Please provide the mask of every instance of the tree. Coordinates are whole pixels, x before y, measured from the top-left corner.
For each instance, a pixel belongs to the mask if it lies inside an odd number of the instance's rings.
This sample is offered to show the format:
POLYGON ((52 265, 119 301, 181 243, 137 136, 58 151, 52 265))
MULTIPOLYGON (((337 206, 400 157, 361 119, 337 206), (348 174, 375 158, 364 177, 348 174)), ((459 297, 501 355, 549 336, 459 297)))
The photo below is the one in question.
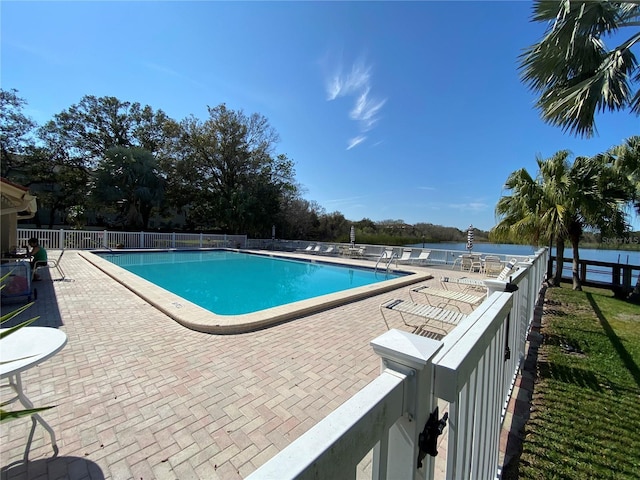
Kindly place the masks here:
POLYGON ((542 40, 526 49, 519 59, 523 81, 539 96, 537 104, 545 121, 573 134, 589 137, 595 133, 595 112, 615 111, 629 108, 632 113, 640 114, 640 92, 636 86, 640 78, 640 70, 632 50, 640 40, 640 33, 637 29, 640 18, 640 4, 636 1, 613 2, 606 0, 597 0, 582 2, 566 0, 551 1, 535 0, 533 21, 545 23, 549 25, 542 40), (607 48, 603 39, 616 35, 625 27, 631 27, 632 35, 613 49, 607 48))
POLYGON ((19 160, 19 156, 24 154, 26 150, 33 142, 30 136, 31 132, 36 128, 36 123, 24 114, 22 110, 26 104, 25 100, 19 97, 16 89, 6 90, 0 89, 0 175, 4 177, 8 176, 11 170, 19 160))
POLYGON ((49 209, 48 228, 53 228, 55 222, 56 214, 67 211, 71 206, 77 206, 83 209, 86 206, 89 180, 89 173, 84 169, 67 161, 64 157, 57 156, 56 152, 44 146, 29 148, 25 154, 25 163, 23 169, 24 174, 28 181, 23 182, 38 198, 38 212, 35 219, 36 224, 39 228, 42 221, 39 215, 43 209, 49 209))
POLYGON ((124 226, 129 227, 146 229, 153 209, 159 206, 162 200, 164 192, 164 181, 158 170, 158 163, 151 153, 141 148, 130 148, 114 147, 108 151, 96 169, 93 198, 96 202, 107 205, 116 210, 120 210, 124 226))
POLYGON ((293 238, 303 240, 319 240, 318 233, 320 229, 320 218, 326 215, 324 209, 316 202, 304 199, 299 196, 291 196, 286 198, 281 207, 276 225, 280 226, 280 236, 283 238, 293 238))
MULTIPOLYGON (((93 172, 101 165, 97 177, 107 190, 104 195, 98 194, 92 196, 96 215, 102 217, 115 209, 114 204, 106 205, 94 202, 100 197, 109 203, 115 191, 125 190, 119 201, 126 199, 128 219, 123 217, 122 222, 132 227, 146 227, 152 210, 162 196, 161 181, 165 175, 161 170, 180 132, 179 125, 160 110, 155 111, 149 106, 142 107, 139 103, 124 102, 114 97, 84 96, 81 101, 56 115, 39 130, 39 138, 44 147, 56 161, 59 172, 66 172, 67 181, 75 168, 79 171, 74 174, 79 181, 83 174, 86 180, 94 178, 93 172), (109 172, 108 168, 118 163, 113 155, 119 147, 121 153, 134 163, 128 166, 121 162, 117 168, 124 168, 129 177, 108 179, 115 172, 109 172), (106 157, 111 150, 111 158, 106 157)), ((81 207, 86 210, 89 199, 86 195, 77 202, 71 197, 60 196, 56 209, 66 210, 71 207, 81 207)), ((80 190, 84 195, 91 186, 87 180, 80 190)))
POLYGON ((579 276, 579 243, 585 228, 592 227, 604 232, 622 232, 626 227, 623 205, 629 195, 629 189, 623 178, 598 157, 578 157, 571 166, 568 161, 571 152, 563 149, 548 159, 537 159, 539 171, 535 181, 523 168, 509 175, 506 185, 507 189, 512 191, 512 195, 502 197, 497 204, 496 213, 502 218, 492 232, 494 239, 516 238, 525 239, 534 244, 541 240, 556 244, 556 272, 552 284, 560 285, 565 239, 570 240, 573 251, 572 276, 574 289, 581 290, 581 280, 579 276))
POLYGON ((568 235, 573 248, 573 264, 572 273, 574 290, 581 290, 581 280, 579 276, 579 243, 583 232, 586 227, 596 228, 604 234, 613 234, 620 235, 628 229, 624 210, 624 206, 630 199, 630 189, 625 177, 616 172, 608 163, 604 161, 602 155, 592 157, 577 157, 571 168, 568 194, 565 213, 568 235))
MULTIPOLYGON (((551 248, 555 241, 556 249, 556 272, 554 276, 553 285, 559 285, 562 273, 566 228, 564 222, 564 208, 562 204, 567 189, 562 185, 566 183, 567 159, 569 152, 560 150, 550 158, 545 160, 538 158, 537 162, 539 170, 537 177, 533 178, 525 169, 518 170, 509 175, 504 187, 511 193, 501 197, 496 206, 496 214, 499 219, 498 223, 490 232, 491 239, 495 241, 509 241, 516 240, 536 245, 547 242, 551 248)), ((548 276, 552 273, 551 259, 548 268, 548 276)))
POLYGON ((169 176, 171 197, 177 206, 186 211, 189 224, 196 229, 220 229, 233 233, 263 233, 275 223, 283 198, 298 189, 293 180, 294 173, 293 164, 285 155, 272 155, 278 136, 265 118, 257 114, 247 116, 241 111, 228 110, 224 104, 216 107, 209 107, 209 118, 203 122, 191 116, 181 122, 182 135, 176 147, 180 155, 175 155, 169 176))
MULTIPOLYGON (((631 188, 631 197, 635 207, 636 213, 640 216, 640 136, 632 136, 622 144, 611 149, 607 152, 608 160, 612 164, 614 169, 622 175, 626 177, 631 188)), ((640 298, 640 277, 639 275, 633 294, 636 298, 640 298)))
POLYGON ((350 228, 350 222, 338 211, 327 214, 323 214, 318 217, 319 223, 317 231, 318 233, 318 238, 327 241, 333 241, 346 235, 348 235, 350 228))
POLYGON ((137 102, 132 103, 108 96, 104 97, 84 96, 80 102, 55 115, 53 120, 46 125, 49 134, 58 137, 68 151, 69 158, 75 158, 89 168, 95 167, 104 156, 107 150, 116 147, 131 148, 136 147, 145 149, 153 154, 162 151, 168 142, 178 135, 178 128, 176 123, 160 110, 154 112, 150 106, 143 107, 137 102))
POLYGON ((565 247, 565 240, 568 234, 567 215, 566 203, 570 195, 570 167, 568 159, 571 154, 568 150, 560 150, 548 159, 544 160, 537 158, 538 170, 538 180, 542 189, 541 209, 544 213, 539 220, 545 229, 545 236, 548 240, 550 247, 555 241, 556 251, 556 268, 553 280, 553 286, 559 286, 562 278, 563 262, 565 247))
POLYGON ((611 163, 614 169, 628 180, 631 190, 630 194, 637 214, 640 215, 640 136, 632 136, 620 145, 612 148, 605 154, 607 157, 604 161, 611 163))

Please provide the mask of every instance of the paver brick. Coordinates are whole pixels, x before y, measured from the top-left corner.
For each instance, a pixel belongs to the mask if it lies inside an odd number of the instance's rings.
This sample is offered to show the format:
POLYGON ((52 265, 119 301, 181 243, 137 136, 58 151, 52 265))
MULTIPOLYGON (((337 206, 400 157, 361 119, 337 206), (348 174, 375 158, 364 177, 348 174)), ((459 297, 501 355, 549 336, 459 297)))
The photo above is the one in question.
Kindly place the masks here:
MULTIPOLYGON (((59 406, 42 414, 57 432, 60 455, 55 461, 47 462, 53 453, 48 438, 38 426, 31 451, 28 477, 83 479, 87 478, 163 480, 197 478, 230 480, 245 477, 380 374, 380 361, 368 343, 387 330, 378 308, 383 301, 393 297, 409 299, 405 288, 253 332, 233 335, 210 335, 186 329, 92 266, 74 251, 67 251, 63 261, 68 280, 52 283, 46 276, 38 287, 38 299, 27 313, 41 316, 35 325, 54 326, 66 332, 69 341, 62 351, 41 365, 22 374, 25 387, 35 405, 54 404, 59 406)), ((30 424, 17 422, 0 430, 0 459, 3 467, 21 458, 30 424)), ((17 466, 2 473, 7 479, 18 478, 26 471, 17 466)), ((387 319, 393 328, 408 330, 397 317, 387 319)))

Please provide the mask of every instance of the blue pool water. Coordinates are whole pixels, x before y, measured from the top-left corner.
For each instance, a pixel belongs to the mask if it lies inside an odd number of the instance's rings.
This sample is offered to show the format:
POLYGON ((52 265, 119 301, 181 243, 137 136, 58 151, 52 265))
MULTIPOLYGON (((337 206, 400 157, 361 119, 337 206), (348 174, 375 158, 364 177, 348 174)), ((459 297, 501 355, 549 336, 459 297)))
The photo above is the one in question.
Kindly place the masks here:
POLYGON ((339 266, 226 251, 179 251, 171 252, 124 253, 101 255, 107 260, 185 299, 219 315, 236 315, 253 312, 302 300, 396 278, 403 275, 344 266, 339 266))

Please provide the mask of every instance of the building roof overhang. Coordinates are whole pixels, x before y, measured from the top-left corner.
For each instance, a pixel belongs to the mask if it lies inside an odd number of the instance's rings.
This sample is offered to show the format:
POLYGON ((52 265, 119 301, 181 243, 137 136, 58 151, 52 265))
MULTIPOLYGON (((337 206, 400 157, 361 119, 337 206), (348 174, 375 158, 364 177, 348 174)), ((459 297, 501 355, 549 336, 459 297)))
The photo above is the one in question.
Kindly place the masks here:
POLYGON ((37 211, 37 199, 29 193, 28 188, 22 186, 14 183, 0 176, 0 197, 1 215, 16 213, 19 219, 26 219, 33 218, 37 211))

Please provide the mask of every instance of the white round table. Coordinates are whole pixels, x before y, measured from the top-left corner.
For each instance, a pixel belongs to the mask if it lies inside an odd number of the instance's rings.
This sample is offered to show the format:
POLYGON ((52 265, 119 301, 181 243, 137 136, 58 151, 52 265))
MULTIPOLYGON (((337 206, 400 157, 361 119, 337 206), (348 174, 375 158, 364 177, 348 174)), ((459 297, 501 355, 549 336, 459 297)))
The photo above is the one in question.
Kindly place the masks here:
MULTIPOLYGON (((19 401, 26 410, 34 408, 33 404, 24 393, 22 384, 21 373, 48 359, 57 353, 66 345, 67 337, 63 331, 54 328, 44 327, 32 327, 28 326, 20 329, 0 340, 0 379, 8 378, 8 383, 1 386, 12 388, 16 395, 9 402, 19 401)), ((58 453, 54 430, 37 413, 31 415, 32 425, 24 455, 24 462, 28 462, 28 455, 37 421, 49 432, 55 457, 58 453)), ((5 332, 10 329, 2 328, 0 332, 5 332)))

